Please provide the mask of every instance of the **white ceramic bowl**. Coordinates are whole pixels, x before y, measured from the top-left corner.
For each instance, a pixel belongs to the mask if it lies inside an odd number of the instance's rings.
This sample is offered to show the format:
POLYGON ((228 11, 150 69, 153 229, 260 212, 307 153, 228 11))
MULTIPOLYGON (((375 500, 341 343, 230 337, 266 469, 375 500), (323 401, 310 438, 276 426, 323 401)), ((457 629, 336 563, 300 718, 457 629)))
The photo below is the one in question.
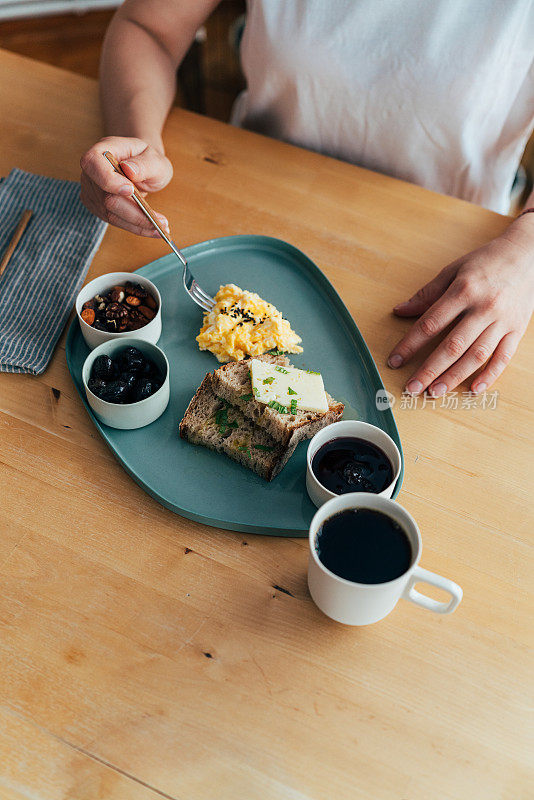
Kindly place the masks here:
POLYGON ((400 453, 393 439, 380 428, 362 421, 352 420, 344 420, 332 424, 319 431, 310 441, 307 453, 306 487, 310 498, 315 505, 319 507, 329 500, 339 496, 323 486, 316 477, 312 469, 312 462, 315 455, 322 445, 334 439, 341 437, 356 437, 367 441, 377 446, 384 452, 391 462, 393 469, 393 478, 391 482, 379 495, 388 498, 392 496, 401 468, 401 458, 400 453))
POLYGON ((78 294, 75 305, 81 332, 88 347, 92 349, 107 341, 131 338, 156 343, 160 338, 162 326, 161 319, 161 296, 156 286, 148 279, 136 273, 122 272, 114 272, 97 277, 84 286, 78 294), (150 292, 158 304, 158 309, 155 317, 143 327, 135 331, 114 332, 101 331, 87 324, 81 317, 82 308, 84 303, 92 299, 95 295, 104 293, 116 285, 123 284, 127 282, 137 283, 150 292))
POLYGON ((105 424, 111 427, 121 429, 136 429, 146 426, 162 415, 168 405, 170 393, 169 368, 168 361, 163 351, 154 344, 131 337, 106 342, 93 349, 84 362, 82 369, 82 378, 88 402, 97 418, 105 424), (134 346, 154 362, 165 376, 164 384, 154 394, 141 401, 125 404, 118 404, 105 401, 97 396, 89 389, 88 384, 93 363, 98 356, 105 355, 112 357, 128 346, 134 346))

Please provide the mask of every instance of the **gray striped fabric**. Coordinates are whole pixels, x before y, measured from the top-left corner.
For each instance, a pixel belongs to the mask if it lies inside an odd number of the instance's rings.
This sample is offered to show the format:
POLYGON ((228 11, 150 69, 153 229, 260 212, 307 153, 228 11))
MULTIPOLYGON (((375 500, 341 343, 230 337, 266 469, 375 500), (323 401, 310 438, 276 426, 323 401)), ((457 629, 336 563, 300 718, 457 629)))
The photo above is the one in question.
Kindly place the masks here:
POLYGON ((33 215, 0 281, 0 371, 39 374, 45 370, 57 341, 69 316, 75 297, 81 286, 90 264, 100 244, 107 226, 85 209, 79 198, 80 188, 76 182, 58 180, 13 169, 7 178, 0 181, 0 255, 5 252, 23 211, 27 208, 33 210, 33 215))

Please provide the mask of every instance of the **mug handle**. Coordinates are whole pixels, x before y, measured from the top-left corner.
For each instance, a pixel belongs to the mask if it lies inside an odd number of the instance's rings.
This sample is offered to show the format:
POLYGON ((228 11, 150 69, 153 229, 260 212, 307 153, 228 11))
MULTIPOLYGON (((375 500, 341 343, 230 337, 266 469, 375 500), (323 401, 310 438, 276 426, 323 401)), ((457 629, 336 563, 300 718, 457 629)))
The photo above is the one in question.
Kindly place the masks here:
POLYGON ((417 605, 437 613, 444 614, 452 613, 462 600, 463 592, 460 586, 448 579, 418 566, 417 566, 412 573, 403 593, 403 597, 417 605), (444 590, 452 596, 449 602, 441 602, 433 599, 415 590, 414 585, 420 582, 424 582, 436 587, 444 590))

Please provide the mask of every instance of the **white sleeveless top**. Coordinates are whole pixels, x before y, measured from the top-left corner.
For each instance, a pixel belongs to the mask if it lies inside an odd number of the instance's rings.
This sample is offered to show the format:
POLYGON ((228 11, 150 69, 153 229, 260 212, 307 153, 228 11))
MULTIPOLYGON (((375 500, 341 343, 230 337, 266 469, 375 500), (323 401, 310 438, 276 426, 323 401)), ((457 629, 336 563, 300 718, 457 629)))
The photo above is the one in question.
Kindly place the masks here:
POLYGON ((232 123, 448 194, 469 200, 502 213, 508 213, 511 185, 534 120, 534 0, 248 0, 248 14, 240 52, 248 86, 233 106, 232 123))

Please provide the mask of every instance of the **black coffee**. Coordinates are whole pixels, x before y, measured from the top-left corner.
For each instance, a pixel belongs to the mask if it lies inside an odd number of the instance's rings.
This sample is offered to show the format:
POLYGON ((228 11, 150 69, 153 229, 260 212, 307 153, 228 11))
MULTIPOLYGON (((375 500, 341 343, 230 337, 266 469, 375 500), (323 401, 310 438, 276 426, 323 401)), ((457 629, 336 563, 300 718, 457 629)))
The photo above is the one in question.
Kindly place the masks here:
POLYGON ((336 494, 341 494, 351 492, 362 492, 379 493, 392 483, 393 477, 393 468, 389 459, 381 449, 368 441, 354 437, 339 437, 324 444, 316 453, 312 461, 312 471, 323 486, 330 491, 336 494))
POLYGON ((318 557, 325 567, 340 577, 359 583, 374 584, 390 581, 404 574, 412 563, 412 550, 410 541, 406 533, 398 523, 382 512, 369 509, 361 508, 342 511, 326 520, 319 531, 316 543, 318 557))

